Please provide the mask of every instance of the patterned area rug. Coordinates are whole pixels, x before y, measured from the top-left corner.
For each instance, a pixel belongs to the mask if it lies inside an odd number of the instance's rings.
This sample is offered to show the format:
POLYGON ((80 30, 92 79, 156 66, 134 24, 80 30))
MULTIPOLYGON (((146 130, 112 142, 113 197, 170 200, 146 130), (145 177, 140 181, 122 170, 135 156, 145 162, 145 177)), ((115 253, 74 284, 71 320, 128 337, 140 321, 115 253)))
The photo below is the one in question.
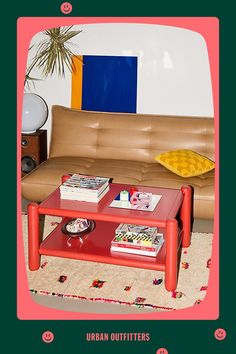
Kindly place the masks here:
MULTIPOLYGON (((211 260, 212 244, 213 235, 210 233, 192 233, 191 247, 182 250, 177 290, 173 292, 166 292, 164 285, 164 272, 106 264, 44 256, 41 257, 41 266, 39 270, 32 272, 27 269, 29 288, 30 291, 39 294, 92 301, 106 302, 148 308, 152 308, 157 311, 168 311, 185 308, 197 305, 203 300, 206 294, 211 260)), ((46 216, 44 227, 44 237, 53 230, 61 219, 57 217, 46 216)), ((27 216, 22 214, 23 222, 23 229, 25 252, 25 256, 27 261, 27 216)))

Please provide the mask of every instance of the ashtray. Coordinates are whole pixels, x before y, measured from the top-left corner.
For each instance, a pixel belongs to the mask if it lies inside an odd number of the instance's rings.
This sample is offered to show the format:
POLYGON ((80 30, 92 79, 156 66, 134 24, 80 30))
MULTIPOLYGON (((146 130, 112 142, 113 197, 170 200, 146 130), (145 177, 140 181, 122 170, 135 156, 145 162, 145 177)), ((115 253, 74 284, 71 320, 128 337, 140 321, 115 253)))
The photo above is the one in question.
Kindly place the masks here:
POLYGON ((61 229, 63 233, 69 236, 70 237, 80 237, 90 232, 94 229, 95 225, 95 222, 92 220, 77 218, 73 218, 75 219, 71 219, 63 225, 61 229))

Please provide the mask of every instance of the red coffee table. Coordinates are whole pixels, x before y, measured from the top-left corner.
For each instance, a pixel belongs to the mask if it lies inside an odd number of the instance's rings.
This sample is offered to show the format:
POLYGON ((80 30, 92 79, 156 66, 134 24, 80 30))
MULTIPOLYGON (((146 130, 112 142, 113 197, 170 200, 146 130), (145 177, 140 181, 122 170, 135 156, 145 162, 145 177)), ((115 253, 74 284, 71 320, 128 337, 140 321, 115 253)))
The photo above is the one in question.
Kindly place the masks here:
POLYGON ((110 189, 107 194, 98 204, 60 199, 60 191, 58 187, 47 199, 38 205, 37 203, 30 203, 28 207, 28 225, 29 269, 33 271, 40 267, 40 255, 45 255, 127 266, 157 270, 165 272, 165 286, 168 291, 174 291, 177 286, 177 277, 179 262, 178 256, 180 247, 188 247, 190 244, 192 205, 191 197, 192 192, 190 186, 184 186, 180 190, 174 189, 145 187, 141 186, 136 186, 139 191, 149 192, 163 196, 153 212, 124 209, 108 207, 121 190, 129 190, 131 186, 123 184, 110 184, 110 189), (157 256, 158 257, 152 257, 114 252, 111 253, 110 248, 111 241, 114 237, 115 231, 119 223, 127 223, 145 225, 158 227, 164 234, 165 242, 157 256), (82 244, 78 238, 71 238, 68 243, 68 236, 61 232, 61 228, 64 223, 68 221, 68 218, 76 218, 79 217, 94 220, 96 225, 93 231, 86 236, 86 241, 82 244), (40 241, 39 218, 39 214, 48 215, 59 216, 63 217, 62 221, 42 242, 40 241))

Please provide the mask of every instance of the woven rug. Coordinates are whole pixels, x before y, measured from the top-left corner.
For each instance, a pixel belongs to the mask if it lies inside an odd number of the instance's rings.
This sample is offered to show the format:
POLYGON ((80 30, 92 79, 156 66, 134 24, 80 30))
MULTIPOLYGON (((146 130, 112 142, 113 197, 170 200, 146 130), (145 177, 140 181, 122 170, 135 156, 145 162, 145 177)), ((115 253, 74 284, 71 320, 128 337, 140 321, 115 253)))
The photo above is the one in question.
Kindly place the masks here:
MULTIPOLYGON (((178 286, 176 291, 170 292, 166 291, 164 285, 164 273, 159 271, 149 270, 106 264, 44 256, 41 257, 41 268, 37 271, 29 271, 27 264, 27 215, 22 215, 23 221, 23 231, 27 271, 28 277, 29 291, 39 294, 51 296, 59 296, 63 298, 83 299, 89 301, 94 301, 114 303, 131 306, 136 306, 146 308, 151 308, 156 311, 170 311, 189 307, 197 305, 203 300, 206 294, 211 260, 212 244, 213 235, 210 233, 192 233, 191 246, 187 249, 182 249, 178 282, 178 286)), ((57 217, 46 216, 44 224, 44 236, 54 229, 61 219, 57 217)))

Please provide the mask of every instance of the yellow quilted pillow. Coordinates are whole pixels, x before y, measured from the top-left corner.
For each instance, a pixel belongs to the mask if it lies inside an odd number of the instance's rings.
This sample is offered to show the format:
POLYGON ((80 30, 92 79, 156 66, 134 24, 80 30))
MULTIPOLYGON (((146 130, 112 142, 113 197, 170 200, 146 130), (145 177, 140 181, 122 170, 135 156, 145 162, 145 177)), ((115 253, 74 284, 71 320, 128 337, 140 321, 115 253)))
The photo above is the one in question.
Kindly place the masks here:
POLYGON ((215 168, 215 163, 209 159, 193 151, 189 150, 175 150, 162 153, 156 156, 155 159, 157 161, 165 167, 176 174, 182 177, 191 177, 200 175, 205 173, 215 168))

